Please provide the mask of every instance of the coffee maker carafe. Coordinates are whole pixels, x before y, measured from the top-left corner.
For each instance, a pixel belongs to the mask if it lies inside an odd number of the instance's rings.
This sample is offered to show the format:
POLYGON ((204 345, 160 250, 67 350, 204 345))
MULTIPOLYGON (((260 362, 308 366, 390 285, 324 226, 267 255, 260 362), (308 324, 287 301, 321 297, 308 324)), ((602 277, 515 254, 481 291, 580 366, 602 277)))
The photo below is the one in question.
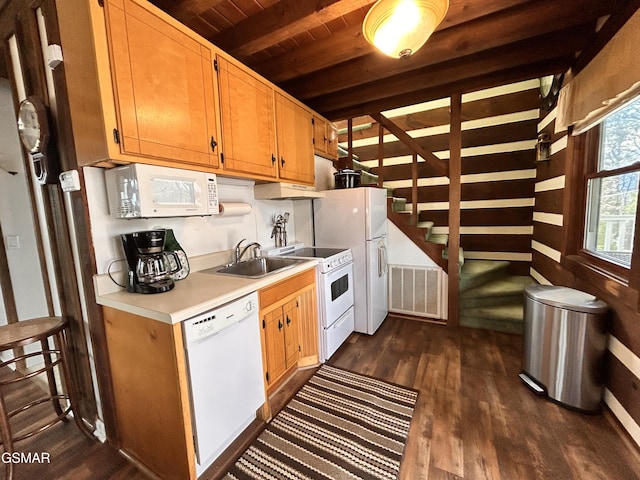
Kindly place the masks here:
POLYGON ((171 290, 175 285, 172 275, 182 268, 178 256, 172 252, 164 252, 166 230, 152 230, 122 234, 121 238, 129 268, 128 272, 127 291, 131 292, 148 294, 165 292, 171 290), (169 259, 171 255, 175 261, 170 263, 169 259))

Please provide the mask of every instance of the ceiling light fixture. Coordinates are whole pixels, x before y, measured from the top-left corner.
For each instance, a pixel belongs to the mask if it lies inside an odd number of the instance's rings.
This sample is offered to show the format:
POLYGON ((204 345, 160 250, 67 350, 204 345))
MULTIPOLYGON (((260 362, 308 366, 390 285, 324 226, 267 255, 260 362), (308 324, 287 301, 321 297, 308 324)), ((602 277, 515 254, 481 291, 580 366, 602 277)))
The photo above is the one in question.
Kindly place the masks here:
POLYGON ((449 8, 449 0, 378 0, 367 13, 363 22, 363 33, 366 40, 387 55, 396 58, 408 57, 422 47, 444 18, 449 8))

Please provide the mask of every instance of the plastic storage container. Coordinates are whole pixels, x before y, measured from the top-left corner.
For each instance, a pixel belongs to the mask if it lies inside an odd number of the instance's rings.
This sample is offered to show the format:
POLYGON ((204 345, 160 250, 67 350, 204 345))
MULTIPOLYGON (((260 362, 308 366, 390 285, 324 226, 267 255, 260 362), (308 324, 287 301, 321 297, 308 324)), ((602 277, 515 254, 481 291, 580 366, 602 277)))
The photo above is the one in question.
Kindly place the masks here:
POLYGON ((532 285, 525 288, 524 328, 522 370, 520 376, 527 385, 539 394, 546 394, 549 398, 569 407, 586 412, 597 412, 600 408, 603 378, 603 358, 606 347, 607 329, 606 319, 607 305, 590 294, 565 287, 542 285, 532 285))

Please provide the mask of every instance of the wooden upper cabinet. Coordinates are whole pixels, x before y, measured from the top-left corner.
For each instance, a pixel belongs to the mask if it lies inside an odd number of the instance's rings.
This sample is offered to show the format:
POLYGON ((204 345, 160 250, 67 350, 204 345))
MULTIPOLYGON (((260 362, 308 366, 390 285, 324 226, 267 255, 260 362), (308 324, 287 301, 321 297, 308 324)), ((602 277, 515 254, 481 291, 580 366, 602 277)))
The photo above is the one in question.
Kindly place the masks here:
POLYGON ((118 136, 122 153, 163 159, 217 168, 219 160, 218 133, 216 106, 216 86, 213 76, 212 50, 205 44, 197 41, 132 0, 107 0, 106 4, 107 32, 111 58, 111 67, 118 124, 118 136))
POLYGON ((326 153, 329 158, 337 160, 338 158, 338 129, 336 125, 330 122, 327 126, 327 144, 326 153))
POLYGON ((327 139, 326 130, 326 123, 323 119, 313 116, 313 139, 314 151, 319 154, 322 155, 326 154, 327 139))
POLYGON ((217 56, 223 148, 223 170, 242 172, 275 179, 277 177, 273 88, 257 77, 233 64, 221 56, 217 56))
POLYGON ((280 93, 276 93, 276 120, 278 140, 278 160, 279 178, 283 180, 314 185, 313 133, 312 114, 280 93))
POLYGON ((322 118, 314 115, 313 120, 313 141, 315 153, 334 160, 337 159, 338 136, 337 131, 337 127, 333 124, 326 121, 322 118))

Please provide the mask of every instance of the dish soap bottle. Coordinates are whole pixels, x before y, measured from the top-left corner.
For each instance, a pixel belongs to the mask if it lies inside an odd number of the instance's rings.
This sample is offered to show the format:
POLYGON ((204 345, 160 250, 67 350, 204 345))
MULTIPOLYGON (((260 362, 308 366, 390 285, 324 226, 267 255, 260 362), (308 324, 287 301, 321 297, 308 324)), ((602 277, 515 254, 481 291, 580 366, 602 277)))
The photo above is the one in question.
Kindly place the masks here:
MULTIPOLYGON (((180 280, 185 278, 189 275, 190 269, 186 254, 176 239, 172 229, 166 229, 165 246, 165 251, 173 252, 177 255, 182 268, 171 275, 174 280, 180 280)), ((169 261, 171 264, 172 270, 178 266, 174 264, 175 260, 169 255, 169 261)))

